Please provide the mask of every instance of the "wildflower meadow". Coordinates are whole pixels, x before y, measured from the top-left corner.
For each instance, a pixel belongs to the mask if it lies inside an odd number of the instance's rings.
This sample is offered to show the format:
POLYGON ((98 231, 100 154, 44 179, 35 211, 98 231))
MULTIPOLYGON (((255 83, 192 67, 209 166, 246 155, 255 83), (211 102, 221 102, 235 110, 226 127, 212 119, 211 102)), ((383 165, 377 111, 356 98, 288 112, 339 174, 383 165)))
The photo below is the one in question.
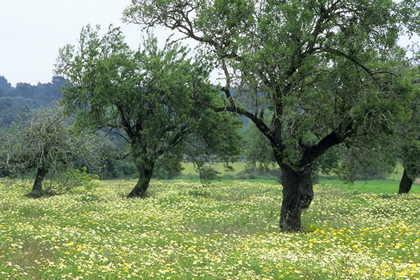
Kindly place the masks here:
POLYGON ((136 181, 128 180, 100 181, 98 188, 90 191, 76 191, 63 195, 33 199, 25 196, 30 189, 30 181, 15 180, 11 181, 0 181, 0 279, 208 279, 420 279, 420 193, 404 195, 363 193, 327 185, 315 185, 316 196, 310 208, 303 213, 303 232, 294 234, 279 233, 279 221, 282 187, 278 185, 241 181, 212 183, 206 186, 197 183, 182 181, 153 181, 147 199, 125 199, 126 195, 136 181))

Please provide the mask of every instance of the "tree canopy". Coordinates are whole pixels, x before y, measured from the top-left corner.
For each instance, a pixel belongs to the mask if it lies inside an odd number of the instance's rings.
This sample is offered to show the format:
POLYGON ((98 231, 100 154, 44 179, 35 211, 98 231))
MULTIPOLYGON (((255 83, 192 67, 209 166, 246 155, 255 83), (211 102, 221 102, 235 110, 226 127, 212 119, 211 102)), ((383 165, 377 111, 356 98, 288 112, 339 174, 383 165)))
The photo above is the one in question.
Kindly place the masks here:
POLYGON ((410 1, 395 3, 390 0, 361 1, 323 0, 288 1, 178 0, 156 0, 140 1, 134 0, 124 13, 126 21, 139 24, 146 28, 161 26, 174 30, 198 42, 200 51, 223 71, 225 77, 224 92, 224 106, 216 106, 197 100, 218 112, 228 111, 248 117, 271 143, 275 158, 282 170, 283 200, 279 227, 285 231, 299 231, 301 226, 300 220, 301 210, 308 207, 313 197, 312 183, 310 178, 315 160, 331 148, 340 144, 353 145, 383 133, 392 133, 394 124, 408 99, 409 90, 406 84, 399 82, 399 65, 404 53, 397 45, 397 41, 402 32, 418 32, 420 4, 410 1))
MULTIPOLYGON (((219 98, 213 93, 217 90, 208 82, 209 65, 203 61, 188 57, 188 50, 176 43, 166 43, 162 50, 158 48, 157 40, 149 36, 138 51, 133 51, 124 41, 124 37, 119 28, 110 27, 104 36, 99 35, 100 27, 93 28, 88 26, 81 31, 79 46, 68 45, 61 49, 56 72, 62 75, 70 82, 64 90, 63 104, 76 115, 76 122, 79 126, 98 129, 106 128, 118 133, 129 143, 133 160, 139 173, 139 180, 128 197, 143 196, 147 189, 157 161, 179 162, 188 137, 194 133, 199 135, 200 127, 210 127, 215 124, 219 131, 226 129, 231 130, 230 134, 219 134, 222 140, 226 135, 234 135, 236 123, 231 117, 216 114, 204 105, 194 104, 193 97, 205 100, 212 104, 217 104, 219 98)), ((232 145, 227 149, 222 144, 218 149, 230 159, 240 151, 232 145)), ((203 137, 206 141, 211 138, 203 137)))

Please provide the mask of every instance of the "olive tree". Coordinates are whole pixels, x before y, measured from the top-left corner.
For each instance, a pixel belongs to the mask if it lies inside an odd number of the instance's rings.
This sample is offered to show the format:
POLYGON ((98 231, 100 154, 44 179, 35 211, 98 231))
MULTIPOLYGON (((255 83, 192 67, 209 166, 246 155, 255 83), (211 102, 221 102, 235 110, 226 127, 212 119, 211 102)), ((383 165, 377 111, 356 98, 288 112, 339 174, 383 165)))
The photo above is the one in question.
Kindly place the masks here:
POLYGON ((311 179, 314 161, 333 147, 343 144, 351 144, 351 139, 366 138, 388 129, 392 125, 399 108, 400 97, 407 92, 404 88, 394 88, 398 77, 390 63, 399 51, 396 44, 404 26, 415 32, 418 26, 419 4, 414 1, 401 1, 397 4, 389 0, 366 1, 362 0, 286 0, 282 1, 248 0, 132 0, 132 4, 125 10, 125 20, 149 28, 161 26, 171 29, 198 43, 200 52, 217 66, 224 75, 224 85, 220 88, 224 93, 224 106, 215 106, 197 98, 197 102, 207 105, 217 112, 229 111, 249 118, 270 142, 276 160, 282 171, 283 199, 280 218, 280 228, 284 231, 300 231, 302 209, 308 208, 314 196, 311 179), (266 118, 268 112, 272 117, 266 118))
MULTIPOLYGON (((225 129, 233 131, 236 125, 230 116, 216 114, 206 106, 194 104, 193 97, 214 104, 220 102, 214 94, 215 88, 208 82, 209 68, 208 64, 188 56, 188 50, 176 43, 168 43, 160 50, 156 39, 148 36, 138 51, 132 50, 124 41, 124 37, 120 29, 111 26, 103 36, 99 35, 100 27, 93 28, 88 26, 82 29, 78 46, 68 45, 61 49, 56 68, 57 73, 64 76, 70 83, 63 90, 63 104, 76 115, 76 121, 79 126, 96 129, 107 128, 117 133, 126 140, 130 147, 130 155, 133 160, 139 175, 139 180, 127 197, 144 197, 158 160, 169 162, 179 161, 186 144, 186 140, 191 134, 200 133, 201 127, 216 124, 216 130, 211 133, 223 136, 220 132, 225 129)), ((232 155, 238 152, 238 148, 232 147, 232 155)))
POLYGON ((0 153, 2 158, 1 165, 3 170, 6 170, 9 175, 17 174, 34 170, 36 174, 33 186, 30 195, 36 197, 40 196, 44 194, 43 183, 48 173, 52 173, 59 172, 73 163, 87 167, 92 171, 98 169, 98 164, 101 160, 101 156, 99 152, 100 146, 95 137, 79 132, 71 127, 71 119, 65 112, 63 107, 59 106, 48 108, 42 108, 33 112, 31 117, 24 123, 15 124, 12 128, 2 135, 2 144, 0 153))

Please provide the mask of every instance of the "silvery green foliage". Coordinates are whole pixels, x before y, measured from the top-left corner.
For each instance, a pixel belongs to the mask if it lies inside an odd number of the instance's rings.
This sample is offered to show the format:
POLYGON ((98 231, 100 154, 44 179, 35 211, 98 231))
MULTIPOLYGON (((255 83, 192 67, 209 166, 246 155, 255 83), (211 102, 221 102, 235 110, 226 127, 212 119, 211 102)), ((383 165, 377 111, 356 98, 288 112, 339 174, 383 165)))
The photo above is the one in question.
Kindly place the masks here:
POLYGON ((80 165, 88 166, 90 172, 98 170, 101 157, 99 150, 101 145, 94 136, 79 132, 75 130, 71 127, 71 118, 64 112, 64 108, 60 106, 56 106, 49 108, 42 108, 32 113, 32 117, 26 122, 14 124, 11 128, 2 135, 1 162, 2 169, 8 174, 19 174, 43 168, 50 173, 59 172, 64 168, 76 162, 80 165))

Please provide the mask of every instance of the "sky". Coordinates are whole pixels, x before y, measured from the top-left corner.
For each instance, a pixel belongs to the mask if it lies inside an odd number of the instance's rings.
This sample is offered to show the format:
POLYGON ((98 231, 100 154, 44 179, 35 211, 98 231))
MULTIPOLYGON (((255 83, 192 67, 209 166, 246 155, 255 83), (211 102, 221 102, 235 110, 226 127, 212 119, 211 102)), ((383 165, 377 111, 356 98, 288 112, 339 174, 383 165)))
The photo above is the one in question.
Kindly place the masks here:
MULTIPOLYGON (((14 87, 19 81, 35 85, 39 82, 44 83, 50 82, 53 76, 54 65, 58 56, 59 50, 67 44, 77 44, 81 29, 88 24, 95 25, 100 24, 105 32, 110 23, 121 27, 126 36, 126 40, 134 49, 141 43, 142 31, 137 25, 123 23, 121 19, 123 10, 130 5, 131 0, 0 0, 0 76, 4 76, 14 87)), ((155 36, 165 38, 170 34, 161 29, 155 36)))
POLYGON ((19 81, 35 85, 39 82, 44 83, 50 82, 53 76, 54 65, 58 56, 59 50, 67 44, 76 44, 83 26, 100 24, 105 32, 111 23, 122 28, 129 44, 137 47, 141 41, 142 31, 137 25, 123 23, 121 19, 123 10, 130 5, 131 0, 0 0, 0 76, 4 76, 14 87, 19 81))

